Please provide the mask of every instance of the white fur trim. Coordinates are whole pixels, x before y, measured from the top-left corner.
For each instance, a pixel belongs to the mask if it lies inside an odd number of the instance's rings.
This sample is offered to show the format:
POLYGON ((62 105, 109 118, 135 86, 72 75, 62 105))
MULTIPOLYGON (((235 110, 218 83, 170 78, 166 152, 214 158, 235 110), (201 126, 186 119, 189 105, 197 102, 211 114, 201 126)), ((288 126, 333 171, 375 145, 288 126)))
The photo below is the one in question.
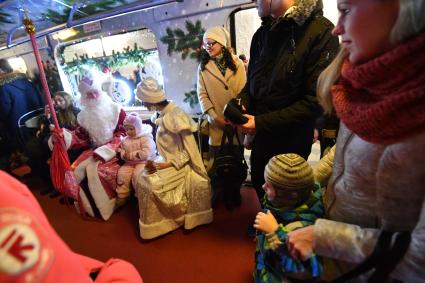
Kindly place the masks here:
MULTIPOLYGON (((62 128, 64 136, 64 137, 66 148, 67 151, 70 147, 72 142, 72 135, 67 129, 63 128, 62 128)), ((53 150, 53 143, 52 138, 53 136, 51 135, 48 140, 48 145, 51 151, 53 150)))
POLYGON ((92 158, 90 155, 90 157, 84 160, 76 167, 74 171, 74 175, 78 183, 80 183, 86 176, 86 168, 89 163, 94 162, 93 156, 92 158))
MULTIPOLYGON (((86 195, 82 189, 80 187, 80 197, 85 211, 89 216, 94 217, 95 215, 93 210, 86 195)), ((81 214, 80 208, 77 200, 74 203, 74 206, 78 213, 81 214)))
POLYGON ((200 225, 207 224, 211 223, 213 220, 213 212, 212 208, 207 210, 198 212, 185 215, 185 223, 184 228, 187 229, 192 229, 200 225))
POLYGON ((185 218, 184 215, 176 219, 166 219, 159 222, 156 222, 152 224, 144 224, 139 218, 139 227, 140 235, 142 239, 152 239, 177 229, 181 226, 182 226, 185 218))
POLYGON ((116 156, 116 154, 115 150, 111 149, 108 145, 104 145, 99 147, 94 150, 94 153, 102 158, 105 162, 109 161, 116 156))
POLYGON ((87 165, 87 169, 86 170, 87 174, 88 186, 91 194, 101 215, 104 220, 108 220, 113 213, 116 201, 116 198, 110 199, 108 195, 105 191, 98 175, 98 167, 99 161, 91 163, 87 165))

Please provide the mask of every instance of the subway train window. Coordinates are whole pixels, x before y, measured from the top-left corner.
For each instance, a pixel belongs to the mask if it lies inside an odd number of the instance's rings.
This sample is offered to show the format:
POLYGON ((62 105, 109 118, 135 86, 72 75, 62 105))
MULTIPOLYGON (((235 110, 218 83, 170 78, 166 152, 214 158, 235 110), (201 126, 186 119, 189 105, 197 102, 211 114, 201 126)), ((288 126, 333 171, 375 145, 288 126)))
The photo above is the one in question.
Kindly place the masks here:
POLYGON ((10 58, 7 60, 10 65, 14 71, 15 71, 26 74, 25 73, 27 72, 27 67, 24 60, 20 57, 13 57, 15 58, 10 58))
POLYGON ((235 50, 238 55, 245 55, 248 60, 249 58, 249 53, 251 40, 254 33, 259 28, 261 24, 261 20, 258 16, 256 7, 235 12, 234 16, 235 28, 236 50, 235 50))
POLYGON ((137 84, 146 77, 150 76, 156 78, 161 85, 164 81, 154 34, 148 28, 139 30, 87 39, 83 41, 65 45, 59 46, 58 55, 61 68, 66 76, 73 94, 78 98, 78 83, 83 73, 89 71, 96 73, 96 78, 102 81, 102 88, 113 100, 126 108, 141 107, 141 103, 136 97, 135 92, 137 84))

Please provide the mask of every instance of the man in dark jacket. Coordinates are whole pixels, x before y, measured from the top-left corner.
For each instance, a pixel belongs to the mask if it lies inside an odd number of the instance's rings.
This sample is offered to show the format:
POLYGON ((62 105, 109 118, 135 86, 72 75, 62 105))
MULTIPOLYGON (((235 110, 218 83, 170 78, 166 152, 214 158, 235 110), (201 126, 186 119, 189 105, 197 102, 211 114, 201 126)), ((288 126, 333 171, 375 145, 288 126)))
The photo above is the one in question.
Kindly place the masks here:
POLYGON ((316 97, 316 83, 318 75, 332 60, 338 50, 338 38, 331 35, 333 24, 323 16, 321 0, 257 0, 258 15, 263 19, 261 26, 254 35, 251 43, 250 62, 248 69, 248 81, 240 96, 248 99, 248 122, 240 127, 243 132, 255 135, 252 143, 251 164, 251 178, 260 200, 264 194, 262 187, 264 183, 264 168, 270 158, 278 154, 289 153, 295 153, 307 159, 310 153, 313 139, 315 120, 321 113, 316 97))
POLYGON ((20 117, 24 114, 28 112, 39 108, 44 107, 43 101, 40 95, 36 90, 32 83, 28 80, 25 74, 13 72, 13 70, 6 59, 0 59, 0 118, 3 123, 4 127, 2 130, 2 136, 7 141, 10 146, 10 151, 14 150, 19 146, 18 133, 18 126, 17 124, 20 117))

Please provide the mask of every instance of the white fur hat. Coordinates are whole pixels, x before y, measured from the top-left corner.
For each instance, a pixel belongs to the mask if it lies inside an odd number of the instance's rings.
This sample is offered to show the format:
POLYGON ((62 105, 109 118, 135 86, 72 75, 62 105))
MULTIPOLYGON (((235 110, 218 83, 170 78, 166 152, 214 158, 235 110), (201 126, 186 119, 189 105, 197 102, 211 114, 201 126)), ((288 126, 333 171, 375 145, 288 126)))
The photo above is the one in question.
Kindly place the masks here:
POLYGON ((130 125, 134 127, 136 134, 136 136, 140 136, 142 132, 142 120, 136 112, 132 112, 128 114, 127 115, 123 122, 123 125, 130 125))
POLYGON ((204 43, 205 41, 206 43, 207 39, 211 39, 219 43, 223 46, 226 47, 230 47, 230 35, 226 29, 220 26, 210 27, 204 34, 203 39, 204 43))
POLYGON ((155 104, 163 101, 167 99, 164 92, 155 79, 151 77, 149 77, 144 80, 137 86, 137 90, 136 94, 138 98, 144 102, 155 104))

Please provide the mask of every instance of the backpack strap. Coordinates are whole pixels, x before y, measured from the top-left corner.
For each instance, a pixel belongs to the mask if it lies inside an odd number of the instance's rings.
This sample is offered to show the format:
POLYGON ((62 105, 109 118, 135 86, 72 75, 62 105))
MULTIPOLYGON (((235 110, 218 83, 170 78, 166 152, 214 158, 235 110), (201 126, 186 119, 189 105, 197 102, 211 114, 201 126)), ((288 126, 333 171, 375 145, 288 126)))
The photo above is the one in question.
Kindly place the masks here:
POLYGON ((222 136, 220 148, 221 148, 228 143, 233 145, 233 141, 232 137, 233 137, 232 133, 232 129, 231 126, 227 125, 226 125, 223 130, 223 134, 222 136), (226 141, 227 139, 227 143, 226 141))
POLYGON ((382 257, 376 267, 375 271, 369 279, 367 283, 376 283, 385 282, 388 276, 395 268, 404 255, 407 251, 410 244, 411 238, 411 232, 406 231, 396 233, 395 238, 394 244, 385 256, 383 261, 382 257))

